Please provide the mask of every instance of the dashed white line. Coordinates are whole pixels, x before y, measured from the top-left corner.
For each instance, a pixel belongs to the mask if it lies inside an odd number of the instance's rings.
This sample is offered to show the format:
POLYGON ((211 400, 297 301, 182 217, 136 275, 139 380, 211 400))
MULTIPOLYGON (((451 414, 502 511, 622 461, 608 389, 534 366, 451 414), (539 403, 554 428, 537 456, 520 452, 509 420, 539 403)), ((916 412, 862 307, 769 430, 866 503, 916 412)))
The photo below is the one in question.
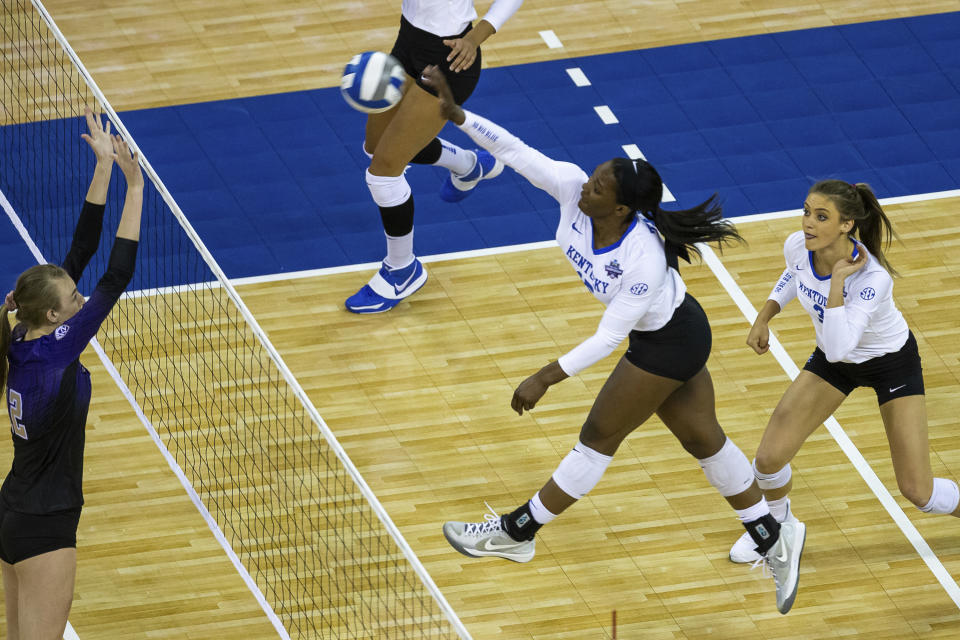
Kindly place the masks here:
POLYGON ((641 159, 646 160, 646 158, 637 145, 632 143, 630 144, 622 145, 622 148, 626 154, 628 158, 633 160, 637 159, 641 159))
POLYGON ((609 107, 605 105, 594 106, 594 109, 597 114, 605 125, 614 124, 620 122, 609 107))
POLYGON ((569 75, 577 87, 590 86, 591 83, 582 70, 578 67, 574 68, 570 68, 566 69, 567 74, 569 75))
POLYGON ((563 44, 552 30, 545 30, 538 33, 545 42, 549 48, 553 49, 558 48, 562 48, 563 44))

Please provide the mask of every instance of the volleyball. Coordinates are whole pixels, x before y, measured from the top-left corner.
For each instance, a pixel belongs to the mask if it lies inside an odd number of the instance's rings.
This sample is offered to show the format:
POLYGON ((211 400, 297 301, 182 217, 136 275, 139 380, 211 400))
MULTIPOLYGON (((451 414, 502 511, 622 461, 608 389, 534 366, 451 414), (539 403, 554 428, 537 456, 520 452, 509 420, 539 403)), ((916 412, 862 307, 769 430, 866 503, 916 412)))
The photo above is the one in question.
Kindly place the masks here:
POLYGON ((402 97, 402 90, 406 77, 405 70, 398 60, 392 56, 378 51, 371 51, 355 55, 346 66, 341 79, 341 93, 348 104, 356 110, 366 113, 380 113, 393 107, 402 97))

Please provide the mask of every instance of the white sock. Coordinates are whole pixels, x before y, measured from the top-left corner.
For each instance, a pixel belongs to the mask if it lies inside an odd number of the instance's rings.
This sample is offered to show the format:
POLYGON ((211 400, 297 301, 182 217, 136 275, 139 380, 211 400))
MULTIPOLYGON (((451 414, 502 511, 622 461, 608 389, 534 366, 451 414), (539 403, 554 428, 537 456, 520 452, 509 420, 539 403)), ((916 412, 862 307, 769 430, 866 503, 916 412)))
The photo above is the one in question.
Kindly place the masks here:
POLYGON ((403 236, 397 237, 386 235, 387 251, 387 255, 383 261, 390 270, 397 269, 405 267, 412 263, 415 258, 413 250, 413 231, 403 236))
POLYGON ((787 516, 789 509, 789 499, 785 496, 781 498, 767 501, 770 511, 770 512, 778 522, 784 522, 787 516))
POLYGON ((770 510, 765 500, 761 497, 761 501, 752 506, 745 509, 737 509, 735 510, 741 522, 754 522, 770 512, 770 510))
POLYGON ((532 516, 537 523, 542 524, 546 524, 556 518, 556 515, 551 512, 543 505, 538 492, 529 502, 530 510, 532 516))
POLYGON ((434 166, 440 166, 452 171, 455 175, 460 176, 466 175, 473 169, 476 162, 476 154, 472 151, 461 148, 441 138, 440 140, 442 149, 441 156, 434 166))

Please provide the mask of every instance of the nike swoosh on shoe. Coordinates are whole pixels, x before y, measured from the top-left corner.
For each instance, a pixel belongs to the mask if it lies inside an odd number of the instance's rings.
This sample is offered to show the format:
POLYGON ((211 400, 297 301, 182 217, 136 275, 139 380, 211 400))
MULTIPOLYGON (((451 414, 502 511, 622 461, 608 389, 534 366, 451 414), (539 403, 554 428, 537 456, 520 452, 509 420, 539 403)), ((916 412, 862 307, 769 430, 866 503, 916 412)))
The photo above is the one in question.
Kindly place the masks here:
POLYGON ((409 277, 400 285, 393 284, 393 286, 396 293, 399 294, 406 288, 414 278, 416 274, 416 269, 414 269, 409 277))

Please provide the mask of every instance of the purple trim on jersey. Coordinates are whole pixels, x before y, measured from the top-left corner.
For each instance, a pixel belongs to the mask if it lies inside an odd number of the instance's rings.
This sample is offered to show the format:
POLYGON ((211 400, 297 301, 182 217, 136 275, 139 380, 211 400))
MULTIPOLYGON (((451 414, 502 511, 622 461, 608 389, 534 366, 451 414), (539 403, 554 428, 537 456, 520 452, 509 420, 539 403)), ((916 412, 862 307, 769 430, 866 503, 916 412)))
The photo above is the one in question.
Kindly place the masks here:
MULTIPOLYGON (((635 215, 632 222, 628 228, 614 244, 598 249, 593 245, 593 241, 591 240, 592 248, 594 255, 600 255, 614 250, 619 247, 627 236, 637 225, 638 217, 635 215)), ((592 228, 592 220, 590 220, 591 226, 592 228)))
MULTIPOLYGON (((814 266, 813 251, 808 251, 808 256, 811 273, 817 280, 822 281, 828 280, 832 277, 832 273, 825 276, 819 276, 814 266)), ((850 258, 856 259, 859 254, 859 248, 858 250, 859 243, 853 238, 854 247, 850 258)))

